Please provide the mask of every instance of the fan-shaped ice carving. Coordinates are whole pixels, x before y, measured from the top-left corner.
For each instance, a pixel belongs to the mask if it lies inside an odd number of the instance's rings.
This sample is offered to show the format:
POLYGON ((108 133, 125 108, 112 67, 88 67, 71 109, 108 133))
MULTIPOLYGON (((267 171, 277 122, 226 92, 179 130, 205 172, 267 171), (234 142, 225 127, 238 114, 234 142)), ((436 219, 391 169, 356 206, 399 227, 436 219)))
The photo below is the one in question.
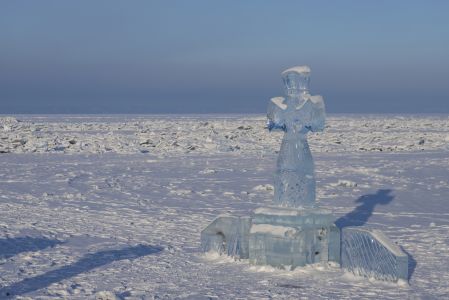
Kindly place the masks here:
POLYGON ((408 256, 395 244, 391 241, 381 232, 377 230, 364 229, 353 227, 347 227, 342 230, 341 266, 356 275, 380 280, 393 281, 398 281, 399 279, 408 280, 408 256))

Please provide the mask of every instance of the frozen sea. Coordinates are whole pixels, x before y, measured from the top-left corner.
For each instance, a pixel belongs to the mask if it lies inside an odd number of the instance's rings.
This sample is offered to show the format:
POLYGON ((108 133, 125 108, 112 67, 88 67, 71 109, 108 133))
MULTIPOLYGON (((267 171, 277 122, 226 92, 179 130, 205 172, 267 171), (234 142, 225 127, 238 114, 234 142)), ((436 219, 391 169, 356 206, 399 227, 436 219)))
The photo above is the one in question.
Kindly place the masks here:
POLYGON ((281 134, 266 131, 264 115, 184 115, 166 116, 144 115, 18 115, 0 117, 0 299, 358 299, 449 299, 449 115, 329 115, 325 132, 310 135, 309 139, 316 166, 318 204, 334 212, 339 226, 364 226, 380 229, 409 254, 409 284, 397 284, 357 278, 333 265, 315 265, 290 271, 248 265, 247 261, 201 254, 200 249, 200 231, 219 214, 249 215, 254 208, 270 204, 273 195, 272 180, 281 134))

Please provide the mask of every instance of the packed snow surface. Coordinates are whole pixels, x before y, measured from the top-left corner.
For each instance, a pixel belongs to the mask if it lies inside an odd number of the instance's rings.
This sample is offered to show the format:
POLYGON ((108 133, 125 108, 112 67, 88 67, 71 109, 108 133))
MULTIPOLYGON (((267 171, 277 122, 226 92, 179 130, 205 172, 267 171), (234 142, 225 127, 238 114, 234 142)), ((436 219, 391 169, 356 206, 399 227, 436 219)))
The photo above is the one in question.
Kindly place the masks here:
POLYGON ((246 216, 258 207, 272 205, 272 182, 281 135, 266 132, 264 116, 182 116, 24 116, 0 117, 0 298, 35 299, 281 299, 355 299, 443 299, 449 296, 449 116, 358 116, 330 115, 324 132, 309 138, 316 166, 318 204, 337 215, 337 226, 366 226, 383 231, 393 242, 397 242, 409 256, 410 283, 401 285, 357 278, 333 265, 314 265, 292 271, 252 266, 245 260, 237 261, 226 257, 200 253, 200 231, 219 214, 246 216))

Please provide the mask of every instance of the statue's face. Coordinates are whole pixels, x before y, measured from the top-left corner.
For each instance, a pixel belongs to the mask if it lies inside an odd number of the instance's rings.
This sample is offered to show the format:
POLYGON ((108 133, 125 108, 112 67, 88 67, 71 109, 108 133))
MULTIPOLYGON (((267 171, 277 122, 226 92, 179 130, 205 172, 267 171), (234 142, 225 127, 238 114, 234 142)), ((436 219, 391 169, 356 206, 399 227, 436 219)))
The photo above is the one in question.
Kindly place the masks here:
POLYGON ((308 91, 309 87, 310 75, 310 73, 305 73, 289 72, 283 76, 283 80, 287 95, 292 95, 308 91))

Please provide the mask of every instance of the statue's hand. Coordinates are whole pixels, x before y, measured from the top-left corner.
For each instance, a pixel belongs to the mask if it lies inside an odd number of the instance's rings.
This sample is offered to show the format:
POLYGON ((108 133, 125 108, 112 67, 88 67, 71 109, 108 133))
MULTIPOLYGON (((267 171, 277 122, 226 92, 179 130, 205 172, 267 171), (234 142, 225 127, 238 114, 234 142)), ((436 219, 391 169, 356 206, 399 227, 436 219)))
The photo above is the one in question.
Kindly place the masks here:
POLYGON ((321 96, 317 95, 318 96, 310 96, 310 100, 313 105, 311 112, 311 120, 309 125, 310 129, 310 131, 315 132, 323 131, 325 127, 325 107, 323 98, 321 96))
POLYGON ((280 124, 276 123, 269 119, 267 122, 267 127, 269 131, 278 130, 286 131, 286 127, 285 124, 280 124))
POLYGON ((286 108, 286 105, 284 103, 284 98, 282 97, 275 97, 270 100, 268 107, 267 117, 268 119, 267 123, 267 127, 269 131, 278 130, 286 131, 286 127, 283 121, 282 114, 283 116, 283 112, 286 108))

